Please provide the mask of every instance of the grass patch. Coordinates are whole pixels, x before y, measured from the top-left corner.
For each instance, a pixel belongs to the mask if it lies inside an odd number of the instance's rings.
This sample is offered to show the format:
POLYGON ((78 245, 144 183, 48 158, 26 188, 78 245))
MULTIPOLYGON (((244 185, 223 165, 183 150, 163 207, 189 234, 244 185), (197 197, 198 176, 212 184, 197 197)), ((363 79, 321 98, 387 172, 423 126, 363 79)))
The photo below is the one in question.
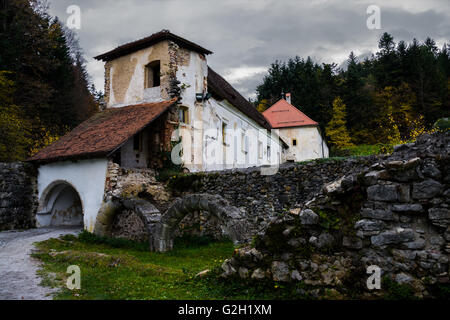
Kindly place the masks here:
POLYGON ((399 284, 392 280, 386 277, 382 279, 382 286, 386 292, 384 296, 385 300, 417 300, 417 297, 414 296, 414 292, 412 288, 408 285, 404 284, 399 284))
POLYGON ((322 163, 337 162, 345 161, 348 157, 349 156, 334 156, 336 157, 322 158, 310 160, 305 161, 297 162, 299 164, 318 163, 318 164, 322 163))
POLYGON ((176 240, 174 250, 167 253, 148 252, 146 244, 129 241, 98 237, 84 232, 77 236, 64 236, 58 239, 51 239, 37 244, 38 252, 32 255, 42 261, 43 265, 39 273, 43 278, 43 285, 60 288, 60 292, 56 295, 55 299, 72 300, 144 300, 185 299, 190 300, 207 299, 291 299, 295 296, 301 297, 301 284, 286 286, 269 281, 263 282, 242 281, 241 279, 220 279, 220 267, 224 260, 232 255, 235 248, 231 241, 212 242, 205 238, 184 238, 176 240), (68 275, 65 270, 71 265, 78 265, 81 270, 81 290, 69 291, 65 286, 68 275), (195 277, 197 273, 207 269, 213 270, 205 277, 195 277))
POLYGON ((382 154, 391 153, 393 149, 393 146, 385 145, 381 144, 371 145, 363 144, 361 145, 357 145, 343 149, 332 148, 330 152, 332 156, 337 157, 356 157, 382 154))

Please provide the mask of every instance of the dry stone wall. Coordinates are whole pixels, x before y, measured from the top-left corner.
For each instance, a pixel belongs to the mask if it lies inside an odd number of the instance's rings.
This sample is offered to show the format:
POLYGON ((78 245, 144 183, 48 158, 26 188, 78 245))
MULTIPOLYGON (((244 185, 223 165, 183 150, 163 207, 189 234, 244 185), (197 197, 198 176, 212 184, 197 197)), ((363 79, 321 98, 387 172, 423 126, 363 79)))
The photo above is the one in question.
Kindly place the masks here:
POLYGON ((414 144, 400 146, 392 156, 365 169, 352 172, 331 183, 325 185, 315 198, 279 217, 269 225, 266 231, 254 241, 254 245, 237 250, 232 258, 222 265, 225 277, 234 276, 242 278, 265 279, 284 282, 303 282, 310 292, 332 290, 336 296, 354 296, 355 292, 361 297, 382 295, 384 291, 369 292, 366 283, 368 276, 366 271, 369 266, 376 266, 381 269, 384 285, 390 281, 411 290, 418 297, 436 297, 439 288, 449 288, 450 220, 450 133, 422 137, 414 144))
MULTIPOLYGON (((331 182, 349 173, 363 170, 368 168, 379 160, 379 157, 371 156, 358 158, 321 160, 304 163, 291 163, 281 165, 277 174, 268 176, 261 175, 261 168, 254 168, 205 173, 196 173, 171 179, 169 183, 174 193, 186 194, 199 193, 219 195, 226 199, 234 206, 240 209, 246 217, 250 229, 249 233, 254 236, 265 231, 270 223, 278 217, 294 207, 298 208, 311 199, 320 191, 324 184, 331 182)), ((205 234, 209 228, 208 224, 202 222, 200 226, 205 234)), ((215 237, 219 237, 217 231, 215 237)))
POLYGON ((32 165, 16 162, 18 163, 0 163, 0 230, 23 229, 30 228, 35 226, 35 216, 37 208, 37 171, 32 165))

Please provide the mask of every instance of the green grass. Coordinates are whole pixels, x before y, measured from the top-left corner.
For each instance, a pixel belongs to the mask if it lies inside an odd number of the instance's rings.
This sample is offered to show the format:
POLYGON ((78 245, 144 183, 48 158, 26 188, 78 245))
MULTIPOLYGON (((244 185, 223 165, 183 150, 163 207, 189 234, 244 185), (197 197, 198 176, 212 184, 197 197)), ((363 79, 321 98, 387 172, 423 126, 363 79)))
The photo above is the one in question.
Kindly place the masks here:
POLYGON ((362 144, 364 145, 358 145, 346 149, 350 154, 350 156, 360 156, 375 155, 383 153, 384 149, 385 149, 383 145, 379 144, 375 145, 368 145, 362 144))
POLYGON ((192 241, 192 238, 177 242, 173 251, 166 253, 148 252, 145 245, 129 241, 95 237, 83 232, 79 237, 65 236, 59 239, 51 239, 37 244, 39 251, 33 255, 44 263, 40 272, 43 279, 42 285, 60 288, 60 292, 56 295, 55 299, 84 300, 90 299, 113 300, 155 300, 174 299, 203 300, 218 299, 281 299, 302 298, 298 293, 301 284, 288 287, 268 281, 264 282, 244 281, 240 279, 222 279, 220 267, 223 261, 231 256, 235 248, 230 241, 218 242, 192 241), (78 265, 81 270, 81 290, 69 291, 65 285, 68 275, 66 271, 69 265, 78 265), (208 276, 200 278, 194 275, 206 269, 212 270, 208 276))

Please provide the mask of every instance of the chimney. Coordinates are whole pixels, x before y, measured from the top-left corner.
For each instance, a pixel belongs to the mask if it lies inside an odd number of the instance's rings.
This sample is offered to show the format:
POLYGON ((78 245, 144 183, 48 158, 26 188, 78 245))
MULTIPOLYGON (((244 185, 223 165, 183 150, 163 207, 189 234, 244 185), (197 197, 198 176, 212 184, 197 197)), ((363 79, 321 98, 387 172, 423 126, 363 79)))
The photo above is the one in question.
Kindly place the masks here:
POLYGON ((291 93, 286 93, 286 100, 290 105, 291 103, 291 93))

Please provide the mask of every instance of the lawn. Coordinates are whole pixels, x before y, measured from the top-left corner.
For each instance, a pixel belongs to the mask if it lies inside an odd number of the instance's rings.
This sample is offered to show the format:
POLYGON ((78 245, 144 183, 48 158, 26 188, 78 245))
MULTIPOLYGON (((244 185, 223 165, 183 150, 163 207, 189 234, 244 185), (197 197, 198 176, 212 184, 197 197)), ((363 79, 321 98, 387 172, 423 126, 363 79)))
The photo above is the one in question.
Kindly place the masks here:
POLYGON ((185 241, 176 243, 174 250, 168 253, 156 253, 147 251, 146 245, 131 242, 100 238, 82 232, 79 237, 71 236, 64 236, 58 239, 51 239, 37 244, 38 252, 33 255, 44 263, 39 272, 43 278, 43 285, 60 288, 60 292, 56 295, 55 299, 89 300, 94 299, 111 300, 118 299, 123 300, 206 299, 278 299, 293 298, 292 290, 283 290, 283 285, 266 282, 252 283, 248 281, 224 279, 220 277, 220 267, 223 261, 232 255, 235 246, 230 242, 215 242, 185 241), (81 289, 72 291, 66 288, 67 268, 71 265, 78 265, 81 270, 81 289), (212 270, 206 277, 196 277, 196 274, 206 269, 212 270))
POLYGON ((364 145, 355 145, 357 146, 347 148, 347 149, 351 156, 362 156, 373 155, 382 154, 384 150, 382 150, 387 148, 387 147, 380 144, 376 145, 366 145, 362 144, 364 145))

